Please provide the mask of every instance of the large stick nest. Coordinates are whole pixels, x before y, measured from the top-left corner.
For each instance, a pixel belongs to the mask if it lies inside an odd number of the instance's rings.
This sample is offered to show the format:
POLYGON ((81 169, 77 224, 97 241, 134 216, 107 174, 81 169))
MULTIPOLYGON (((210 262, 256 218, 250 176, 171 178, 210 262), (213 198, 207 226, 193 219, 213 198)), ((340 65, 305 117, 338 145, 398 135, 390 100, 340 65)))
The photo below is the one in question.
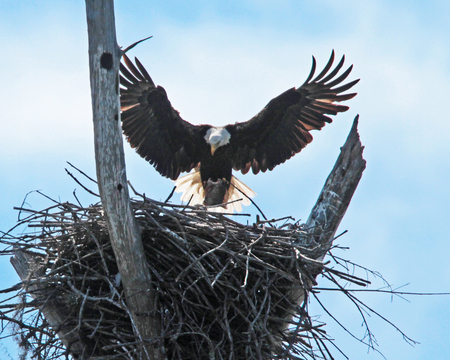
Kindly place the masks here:
MULTIPOLYGON (((250 225, 242 225, 222 215, 194 209, 181 209, 144 199, 132 202, 136 218, 142 230, 142 235, 157 301, 158 314, 161 320, 161 332, 159 338, 150 340, 163 350, 166 359, 266 359, 325 358, 328 351, 325 344, 326 336, 321 324, 312 322, 307 310, 308 295, 318 274, 327 270, 319 259, 327 250, 314 242, 303 227, 292 221, 277 227, 267 222, 250 225)), ((7 319, 20 325, 23 343, 28 344, 37 358, 48 359, 68 353, 75 358, 134 359, 140 346, 134 333, 101 206, 95 205, 87 208, 67 203, 59 203, 42 211, 25 210, 30 214, 22 223, 34 228, 35 232, 8 239, 9 243, 15 243, 15 255, 25 256, 30 269, 21 294, 26 294, 15 316, 7 319), (61 322, 58 327, 44 318, 56 312, 61 322), (70 344, 59 342, 57 335, 70 334, 70 344), (74 335, 84 349, 82 354, 75 350, 74 335)))

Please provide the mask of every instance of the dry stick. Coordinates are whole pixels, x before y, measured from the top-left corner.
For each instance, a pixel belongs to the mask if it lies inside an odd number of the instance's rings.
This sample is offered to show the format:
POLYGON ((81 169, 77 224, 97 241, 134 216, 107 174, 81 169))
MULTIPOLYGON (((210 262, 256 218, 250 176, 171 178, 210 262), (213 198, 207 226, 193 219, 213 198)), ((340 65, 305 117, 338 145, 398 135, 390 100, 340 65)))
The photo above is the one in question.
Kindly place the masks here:
POLYGON ((153 37, 154 36, 151 36, 147 37, 138 41, 137 41, 134 43, 130 45, 126 48, 123 51, 122 49, 122 54, 124 54, 133 48, 140 43, 145 41, 153 37))
POLYGON ((86 187, 70 172, 66 169, 65 169, 67 174, 79 185, 87 192, 94 196, 99 197, 101 197, 100 196, 92 191, 86 187))
MULTIPOLYGON (((368 343, 363 340, 365 339, 360 339, 357 337, 340 322, 339 321, 333 314, 331 314, 329 310, 324 306, 315 293, 312 293, 316 300, 324 311, 336 322, 339 326, 353 338, 358 341, 365 345, 366 345, 374 351, 383 356, 381 352, 379 350, 372 346, 368 343)), ((332 343, 336 348, 336 346, 333 341, 332 343)), ((345 356, 345 355, 342 351, 341 353, 345 356)), ((348 359, 347 355, 346 358, 348 359)))
MULTIPOLYGON (((164 202, 164 203, 168 203, 168 202, 172 197, 175 191, 176 187, 177 186, 174 186, 171 192, 164 202)), ((192 200, 192 197, 191 198, 192 200)))
POLYGON ((197 266, 198 263, 204 258, 210 254, 216 251, 224 246, 228 240, 228 232, 226 236, 226 237, 220 245, 208 251, 198 258, 196 259, 178 275, 175 281, 179 281, 179 279, 183 277, 185 273, 189 271, 193 266, 197 266))
POLYGON ((95 182, 93 183, 98 184, 97 181, 78 168, 69 162, 67 160, 67 164, 69 164, 69 165, 80 173, 92 182, 95 182))
MULTIPOLYGON (((266 221, 270 223, 270 222, 262 211, 256 203, 248 196, 242 191, 238 188, 232 184, 231 183, 229 184, 235 187, 235 189, 236 189, 248 199, 257 209, 261 214, 265 220, 266 221)), ((241 201, 243 199, 238 199, 238 201, 241 201)))
MULTIPOLYGON (((409 337, 398 327, 393 323, 383 316, 378 312, 373 309, 353 295, 350 290, 344 289, 334 278, 333 281, 340 289, 357 307, 360 312, 363 318, 364 324, 366 321, 362 314, 361 305, 363 309, 376 315, 393 327, 401 334, 405 341, 413 345, 418 344, 418 342, 409 337)), ((367 328, 368 330, 368 325, 367 328)))

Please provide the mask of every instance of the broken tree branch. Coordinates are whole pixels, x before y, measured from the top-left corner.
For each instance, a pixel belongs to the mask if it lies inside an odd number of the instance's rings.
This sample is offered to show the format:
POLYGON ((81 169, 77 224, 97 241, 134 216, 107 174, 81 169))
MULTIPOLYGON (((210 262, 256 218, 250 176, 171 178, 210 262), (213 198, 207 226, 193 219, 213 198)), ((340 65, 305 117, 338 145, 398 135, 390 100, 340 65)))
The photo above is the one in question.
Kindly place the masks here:
POLYGON ((317 259, 322 261, 326 254, 331 248, 334 236, 343 217, 350 203, 352 197, 362 176, 366 163, 362 156, 364 147, 362 146, 357 129, 359 115, 357 115, 354 120, 351 131, 331 172, 327 179, 316 203, 312 210, 305 226, 310 229, 310 233, 314 235, 314 241, 323 248, 322 255, 317 259))

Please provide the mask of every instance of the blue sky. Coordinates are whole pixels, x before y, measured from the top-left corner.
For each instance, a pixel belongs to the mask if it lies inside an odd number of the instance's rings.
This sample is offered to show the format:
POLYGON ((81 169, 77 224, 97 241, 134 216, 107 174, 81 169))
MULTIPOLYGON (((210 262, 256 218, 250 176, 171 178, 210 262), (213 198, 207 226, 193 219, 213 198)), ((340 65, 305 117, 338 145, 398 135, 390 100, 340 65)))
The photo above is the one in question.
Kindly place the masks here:
MULTIPOLYGON (((381 273, 395 287, 409 284, 403 290, 413 292, 450 292, 449 232, 450 120, 445 106, 450 96, 450 44, 448 40, 450 8, 449 1, 281 1, 158 1, 116 1, 116 24, 119 44, 125 46, 153 34, 151 39, 132 50, 129 55, 139 57, 157 84, 164 86, 173 104, 183 118, 194 123, 224 124, 248 120, 266 105, 268 101, 290 87, 301 85, 309 72, 313 54, 322 68, 334 48, 338 57, 345 53, 348 64, 354 64, 353 78, 362 78, 356 89, 359 95, 349 102, 350 110, 336 117, 334 122, 313 135, 315 140, 300 154, 268 174, 238 176, 259 194, 255 200, 269 218, 293 215, 297 219, 306 219, 350 129, 354 115, 360 114, 360 132, 367 168, 340 228, 350 231, 337 242, 350 249, 339 255, 381 273)), ((89 82, 85 6, 83 1, 3 1, 0 5, 0 28, 3 55, 0 59, 1 106, 0 159, 0 229, 4 231, 13 226, 17 218, 13 206, 20 206, 27 192, 37 190, 62 201, 74 201, 73 190, 86 206, 96 200, 87 195, 65 174, 66 160, 94 176, 95 170, 89 82)), ((370 323, 379 345, 378 349, 389 359, 442 359, 450 357, 450 296, 408 296, 407 301, 385 295, 365 294, 366 301, 420 344, 412 347, 389 325, 371 316, 370 323)), ((128 178, 138 190, 158 200, 166 198, 173 185, 130 149, 125 147, 128 178)), ((383 359, 347 335, 312 302, 310 309, 327 322, 328 332, 352 359, 383 359)), ((340 295, 323 293, 327 307, 359 335, 364 336, 360 318, 350 302, 340 295)), ((0 262, 0 287, 5 288, 19 281, 5 256, 0 262)), ((35 209, 45 208, 50 204, 35 192, 27 196, 27 205, 35 209)), ((15 345, 4 339, 0 344, 0 358, 15 357, 15 345)), ((374 289, 384 285, 372 278, 374 289)))

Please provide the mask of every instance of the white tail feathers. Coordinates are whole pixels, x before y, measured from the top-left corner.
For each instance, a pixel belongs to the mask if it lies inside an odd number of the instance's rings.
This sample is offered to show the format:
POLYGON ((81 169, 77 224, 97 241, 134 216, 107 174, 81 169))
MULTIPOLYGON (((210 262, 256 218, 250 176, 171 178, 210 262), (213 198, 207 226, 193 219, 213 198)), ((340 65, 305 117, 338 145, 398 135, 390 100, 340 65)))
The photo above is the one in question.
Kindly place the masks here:
POLYGON ((227 205, 227 211, 234 212, 232 211, 241 212, 242 210, 242 205, 247 206, 252 204, 249 198, 252 198, 256 196, 256 193, 250 188, 238 179, 232 175, 231 181, 231 185, 228 191, 228 197, 227 202, 241 199, 240 201, 236 201, 232 203, 227 205))
MULTIPOLYGON (((242 205, 247 206, 251 204, 250 198, 256 197, 256 193, 246 185, 235 177, 233 175, 231 179, 231 184, 225 196, 225 202, 233 202, 223 206, 208 207, 209 211, 222 212, 242 212, 242 205)), ((203 204, 205 194, 203 188, 199 169, 195 168, 192 172, 186 175, 179 177, 175 182, 176 189, 174 190, 178 193, 182 192, 181 199, 184 202, 189 202, 189 205, 196 205, 203 204)))
POLYGON ((203 187, 201 181, 200 172, 195 168, 192 172, 186 175, 179 177, 175 182, 176 189, 175 190, 177 193, 182 192, 181 201, 185 202, 189 202, 190 205, 194 205, 203 204, 204 194, 203 187))

